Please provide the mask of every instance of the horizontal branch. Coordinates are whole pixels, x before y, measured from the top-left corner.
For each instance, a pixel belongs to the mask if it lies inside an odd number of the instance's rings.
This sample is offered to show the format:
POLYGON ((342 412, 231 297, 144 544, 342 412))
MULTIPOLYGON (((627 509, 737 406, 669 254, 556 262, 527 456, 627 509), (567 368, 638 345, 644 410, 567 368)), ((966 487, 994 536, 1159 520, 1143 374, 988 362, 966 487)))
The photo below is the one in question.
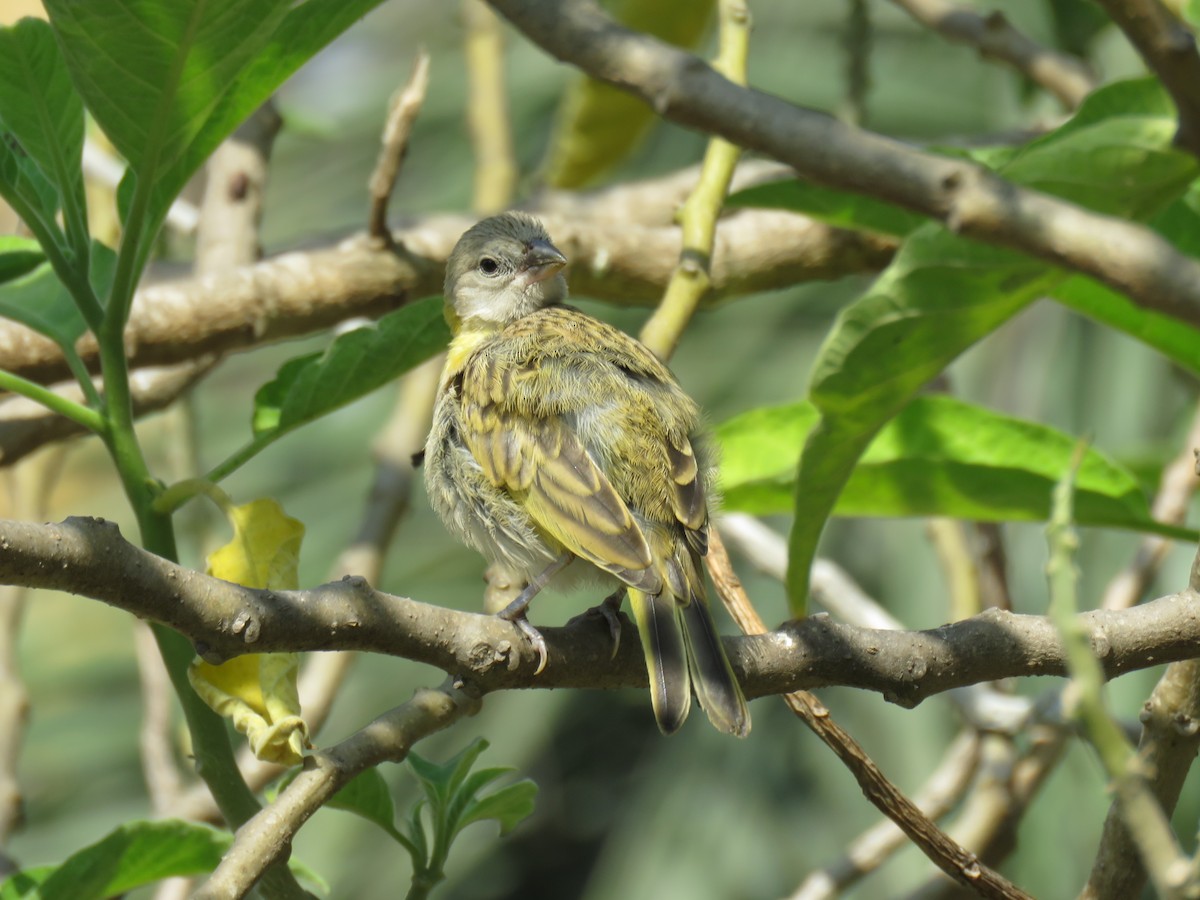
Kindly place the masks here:
MULTIPOLYGON (((460 235, 476 221, 465 215, 437 215, 405 222, 393 233, 395 246, 388 248, 359 236, 334 246, 287 253, 220 274, 150 285, 137 292, 125 336, 131 367, 175 364, 210 354, 224 354, 264 343, 313 333, 355 317, 377 318, 409 301, 441 293, 445 261, 460 235)), ((696 169, 662 179, 572 198, 553 191, 528 208, 543 218, 556 243, 572 261, 569 277, 572 293, 623 305, 653 306, 660 299, 681 249, 680 229, 670 219, 682 185, 695 183, 696 169), (639 203, 646 209, 631 215, 639 203)), ((706 302, 859 272, 874 272, 887 265, 896 246, 892 239, 835 228, 789 212, 746 209, 721 219, 713 258, 712 285, 706 302)), ((45 385, 71 377, 54 342, 14 322, 0 320, 0 367, 45 385)), ((86 363, 95 366, 97 345, 89 334, 77 346, 86 363)), ((781 177, 780 167, 758 165, 749 171, 781 177)))
MULTIPOLYGON (((639 643, 629 625, 614 659, 606 623, 583 621, 571 627, 543 629, 550 657, 544 673, 535 676, 536 656, 513 624, 492 616, 463 612, 373 590, 362 579, 348 578, 305 591, 267 591, 245 588, 172 564, 125 541, 114 524, 91 518, 71 518, 51 526, 0 519, 0 583, 55 589, 87 596, 173 627, 192 640, 200 654, 215 662, 249 652, 355 650, 402 656, 471 680, 477 689, 645 687, 646 675, 639 643)), ((839 684, 880 692, 888 700, 909 707, 950 688, 1021 675, 1064 675, 1067 667, 1057 630, 1046 617, 995 611, 926 631, 886 631, 839 624, 821 615, 790 623, 769 634, 726 639, 727 649, 749 697, 839 684)), ((1200 656, 1200 595, 1188 590, 1127 610, 1085 612, 1080 616, 1108 678, 1157 664, 1200 656)))
POLYGON ((795 106, 777 97, 730 82, 693 54, 617 24, 591 0, 489 0, 519 30, 553 56, 602 81, 630 91, 650 104, 665 119, 726 139, 794 167, 801 176, 828 186, 875 197, 938 219, 956 233, 1020 251, 1047 262, 1089 275, 1128 295, 1136 304, 1200 326, 1200 261, 1188 257, 1151 230, 1012 183, 972 163, 917 150, 898 141, 849 126, 826 115, 795 106))

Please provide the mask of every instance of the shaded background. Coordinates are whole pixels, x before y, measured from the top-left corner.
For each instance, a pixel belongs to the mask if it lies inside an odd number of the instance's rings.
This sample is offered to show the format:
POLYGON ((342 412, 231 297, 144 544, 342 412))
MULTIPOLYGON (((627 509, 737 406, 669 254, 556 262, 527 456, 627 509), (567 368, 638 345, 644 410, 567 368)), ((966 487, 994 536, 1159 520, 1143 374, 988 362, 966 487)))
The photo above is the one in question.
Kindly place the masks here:
MULTIPOLYGON (((775 699, 754 702, 754 733, 742 743, 717 734, 697 715, 671 740, 659 736, 644 693, 526 692, 490 696, 479 715, 420 745, 422 755, 443 760, 481 734, 491 742, 482 764, 512 766, 541 785, 535 814, 510 837, 497 842, 492 825, 472 826, 452 852, 444 898, 751 898, 783 896, 878 817, 847 772, 775 699)), ((369 175, 388 98, 407 75, 418 44, 432 55, 432 83, 391 208, 394 217, 469 208, 473 159, 464 128, 465 80, 459 6, 391 0, 312 62, 278 96, 286 127, 276 143, 263 232, 267 253, 328 242, 365 224, 369 175)), ((38 593, 29 608, 22 662, 34 711, 21 768, 29 821, 9 849, 25 865, 56 861, 129 818, 149 814, 135 742, 141 707, 128 616, 87 599, 38 593)), ((1045 302, 1033 306, 950 368, 954 390, 964 398, 1095 439, 1098 447, 1135 468, 1152 489, 1162 463, 1179 451, 1191 414, 1196 387, 1147 349, 1045 302)), ((1013 75, 920 28, 886 3, 873 3, 866 126, 925 145, 1053 123, 1057 106, 1013 75)), ((859 277, 733 300, 696 318, 671 365, 716 423, 748 408, 802 397, 812 356, 837 310, 868 283, 859 277)), ((279 443, 227 480, 236 501, 271 495, 308 526, 301 566, 302 584, 318 584, 356 528, 371 471, 369 444, 393 401, 388 388, 279 443)), ((1021 828, 1017 850, 1001 870, 1038 897, 1074 896, 1088 871, 1107 805, 1101 769, 1089 750, 1074 743, 1021 828)), ((836 112, 846 101, 845 2, 755 0, 750 83, 806 106, 836 112)), ((948 593, 921 521, 837 521, 827 531, 824 548, 908 627, 936 626, 947 618, 948 593)), ((820 696, 891 778, 909 792, 922 782, 959 726, 944 698, 907 712, 861 692, 830 688, 820 696)), ((333 897, 392 898, 405 892, 408 857, 373 825, 325 809, 301 831, 294 854, 330 881, 333 897)), ((419 490, 397 534, 381 588, 423 600, 475 610, 480 601, 482 562, 442 532, 419 490)), ((201 472, 247 438, 252 394, 284 360, 325 345, 324 336, 229 358, 194 394, 194 423, 201 472)), ((562 91, 576 74, 509 33, 509 97, 523 192, 534 187, 562 91)), ((441 673, 397 658, 362 657, 318 742, 334 743, 441 673)), ((97 442, 72 443, 47 515, 94 514, 116 519, 133 535, 122 495, 97 442)), ((704 137, 663 124, 604 183, 664 173, 700 161, 704 137)), ((1017 611, 1045 611, 1044 540, 1038 525, 1004 526, 1017 611)), ((1104 584, 1130 557, 1135 537, 1086 530, 1081 555, 1083 603, 1095 603, 1104 584)), ((868 898, 901 895, 928 875, 924 858, 911 848, 849 895, 868 898)), ((201 567, 206 550, 225 539, 222 523, 206 509, 191 508, 180 521, 183 562, 201 567)), ((1087 52, 1107 80, 1138 72, 1140 64, 1111 28, 1092 39, 1087 52)), ((155 470, 169 472, 185 416, 177 410, 144 423, 155 470)), ((1033 38, 1052 44, 1073 35, 1055 32, 1048 2, 1006 2, 1005 13, 1033 38)), ((740 563, 739 572, 769 624, 786 618, 783 588, 740 563)), ((1113 708, 1132 723, 1159 671, 1124 676, 1112 687, 1113 708)), ((558 625, 593 598, 547 596, 534 606, 534 621, 558 625)), ((1194 772, 1175 817, 1186 840, 1193 832, 1200 805, 1194 772)), ((648 313, 618 310, 580 298, 582 307, 635 333, 648 313)), ((1174 552, 1159 583, 1160 594, 1184 586, 1191 549, 1174 552)), ((383 769, 401 810, 415 799, 415 784, 402 766, 383 769)), ((1050 681, 1025 681, 1017 689, 1034 695, 1053 688, 1050 681)), ((0 17, 9 21, 23 4, 0 1, 0 17)))

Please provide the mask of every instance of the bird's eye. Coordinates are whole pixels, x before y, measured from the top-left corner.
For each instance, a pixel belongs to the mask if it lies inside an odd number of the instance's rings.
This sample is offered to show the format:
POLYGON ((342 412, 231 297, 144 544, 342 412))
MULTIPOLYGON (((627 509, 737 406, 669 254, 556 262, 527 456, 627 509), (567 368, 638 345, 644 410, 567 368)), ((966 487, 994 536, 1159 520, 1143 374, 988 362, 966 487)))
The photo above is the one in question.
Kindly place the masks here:
POLYGON ((497 261, 489 257, 485 257, 479 261, 478 267, 480 272, 488 276, 495 276, 499 271, 500 267, 497 261))

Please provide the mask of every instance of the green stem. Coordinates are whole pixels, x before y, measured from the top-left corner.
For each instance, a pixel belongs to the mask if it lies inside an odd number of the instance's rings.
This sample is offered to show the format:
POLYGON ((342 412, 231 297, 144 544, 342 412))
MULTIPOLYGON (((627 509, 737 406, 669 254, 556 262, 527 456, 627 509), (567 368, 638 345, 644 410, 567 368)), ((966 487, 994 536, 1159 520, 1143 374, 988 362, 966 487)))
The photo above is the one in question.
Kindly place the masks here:
POLYGON ((263 432, 244 445, 204 475, 203 479, 214 483, 218 483, 255 456, 280 437, 281 433, 274 431, 263 432))
POLYGON ((84 406, 36 383, 4 370, 0 370, 0 388, 19 394, 37 402, 54 412, 65 417, 91 431, 102 434, 105 430, 105 420, 99 412, 84 406))

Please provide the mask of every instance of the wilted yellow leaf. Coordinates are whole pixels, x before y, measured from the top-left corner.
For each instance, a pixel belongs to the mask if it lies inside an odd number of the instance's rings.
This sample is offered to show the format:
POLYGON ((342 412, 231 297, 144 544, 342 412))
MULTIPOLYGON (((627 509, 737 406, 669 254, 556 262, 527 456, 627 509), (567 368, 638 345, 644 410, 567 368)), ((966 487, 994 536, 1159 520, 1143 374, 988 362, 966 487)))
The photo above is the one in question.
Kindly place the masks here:
MULTIPOLYGON (((299 656, 293 653, 248 654, 215 666, 197 659, 189 669, 189 679, 200 697, 219 714, 231 720, 238 731, 245 734, 256 757, 285 765, 298 765, 308 742, 307 727, 301 716, 296 684, 299 656)), ((208 571, 211 575, 253 588, 292 589, 299 587, 298 572, 299 549, 304 532, 304 524, 286 515, 275 500, 263 498, 239 507, 225 507, 235 534, 231 541, 208 556, 208 571)))

